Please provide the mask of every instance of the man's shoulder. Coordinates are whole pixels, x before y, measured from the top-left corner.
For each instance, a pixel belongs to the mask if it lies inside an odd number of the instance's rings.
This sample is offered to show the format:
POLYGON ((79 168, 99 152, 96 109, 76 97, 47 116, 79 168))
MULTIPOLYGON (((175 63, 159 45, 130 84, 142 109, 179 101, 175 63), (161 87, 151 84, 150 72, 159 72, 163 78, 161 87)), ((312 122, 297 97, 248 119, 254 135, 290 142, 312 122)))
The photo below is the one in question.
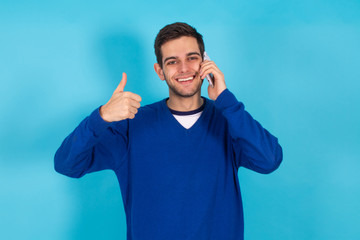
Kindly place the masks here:
POLYGON ((201 97, 204 99, 205 103, 206 104, 211 106, 212 108, 214 105, 214 101, 213 100, 203 96, 201 97))
POLYGON ((162 100, 148 104, 145 105, 140 107, 139 110, 139 112, 146 113, 152 113, 152 112, 161 110, 162 106, 164 100, 162 100))
POLYGON ((142 120, 147 120, 157 116, 160 112, 164 112, 164 103, 165 99, 162 100, 142 106, 138 109, 138 113, 136 115, 135 119, 142 120))

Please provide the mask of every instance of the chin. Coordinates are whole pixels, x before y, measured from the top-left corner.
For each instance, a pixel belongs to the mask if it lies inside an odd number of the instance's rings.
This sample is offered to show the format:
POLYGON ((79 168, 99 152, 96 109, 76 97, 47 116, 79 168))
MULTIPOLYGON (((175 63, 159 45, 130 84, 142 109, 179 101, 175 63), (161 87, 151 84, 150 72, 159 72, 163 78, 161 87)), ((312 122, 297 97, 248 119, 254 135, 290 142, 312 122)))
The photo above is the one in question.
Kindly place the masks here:
POLYGON ((194 89, 191 91, 182 91, 182 89, 179 89, 173 88, 169 86, 170 90, 172 93, 174 95, 185 98, 189 98, 194 96, 198 94, 200 97, 201 93, 201 85, 200 85, 195 89, 194 89))
POLYGON ((171 95, 185 98, 189 98, 194 96, 198 94, 200 97, 201 95, 201 87, 203 82, 202 78, 201 80, 198 74, 193 81, 196 81, 192 83, 195 84, 191 89, 186 89, 186 87, 181 86, 176 79, 173 79, 173 81, 169 81, 165 78, 167 84, 169 88, 171 95))

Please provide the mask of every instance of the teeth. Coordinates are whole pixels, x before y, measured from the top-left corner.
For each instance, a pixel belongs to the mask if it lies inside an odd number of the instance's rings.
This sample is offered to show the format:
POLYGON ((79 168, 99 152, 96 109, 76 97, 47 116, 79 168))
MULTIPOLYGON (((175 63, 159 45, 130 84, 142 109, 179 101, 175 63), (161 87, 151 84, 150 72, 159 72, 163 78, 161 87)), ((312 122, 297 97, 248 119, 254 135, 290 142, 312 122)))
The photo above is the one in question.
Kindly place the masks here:
POLYGON ((179 82, 191 80, 194 78, 192 77, 187 77, 189 78, 182 79, 178 79, 179 82))

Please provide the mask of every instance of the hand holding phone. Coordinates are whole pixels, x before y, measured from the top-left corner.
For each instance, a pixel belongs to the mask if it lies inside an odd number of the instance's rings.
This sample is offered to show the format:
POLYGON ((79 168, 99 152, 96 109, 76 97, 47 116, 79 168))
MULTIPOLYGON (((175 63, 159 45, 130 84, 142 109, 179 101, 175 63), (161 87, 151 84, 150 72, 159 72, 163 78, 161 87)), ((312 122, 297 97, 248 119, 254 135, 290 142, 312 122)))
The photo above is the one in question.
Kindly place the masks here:
MULTIPOLYGON (((213 87, 214 87, 213 81, 214 83, 214 78, 213 74, 209 73, 211 74, 206 75, 206 78, 209 83, 210 86, 213 87)), ((210 59, 206 52, 204 52, 204 60, 210 60, 210 59)))
POLYGON ((207 79, 209 83, 208 90, 209 99, 216 100, 219 95, 227 88, 226 85, 224 75, 221 71, 213 61, 209 61, 210 59, 206 52, 204 52, 204 60, 201 64, 200 72, 202 80, 203 79, 207 79))

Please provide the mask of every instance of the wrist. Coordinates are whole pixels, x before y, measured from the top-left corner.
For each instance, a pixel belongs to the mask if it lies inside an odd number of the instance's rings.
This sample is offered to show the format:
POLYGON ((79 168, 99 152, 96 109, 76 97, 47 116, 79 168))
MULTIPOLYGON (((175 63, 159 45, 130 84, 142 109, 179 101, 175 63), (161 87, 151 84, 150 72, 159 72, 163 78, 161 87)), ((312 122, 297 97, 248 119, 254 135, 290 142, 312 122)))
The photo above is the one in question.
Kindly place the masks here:
POLYGON ((218 96, 217 97, 223 93, 227 88, 226 86, 223 87, 218 90, 218 96))
POLYGON ((221 86, 220 88, 219 86, 217 90, 216 88, 216 92, 214 93, 216 93, 213 100, 216 101, 217 98, 227 89, 226 86, 221 86))
POLYGON ((110 121, 106 113, 106 106, 104 105, 100 107, 99 112, 100 116, 103 120, 107 122, 111 122, 111 119, 110 121))

